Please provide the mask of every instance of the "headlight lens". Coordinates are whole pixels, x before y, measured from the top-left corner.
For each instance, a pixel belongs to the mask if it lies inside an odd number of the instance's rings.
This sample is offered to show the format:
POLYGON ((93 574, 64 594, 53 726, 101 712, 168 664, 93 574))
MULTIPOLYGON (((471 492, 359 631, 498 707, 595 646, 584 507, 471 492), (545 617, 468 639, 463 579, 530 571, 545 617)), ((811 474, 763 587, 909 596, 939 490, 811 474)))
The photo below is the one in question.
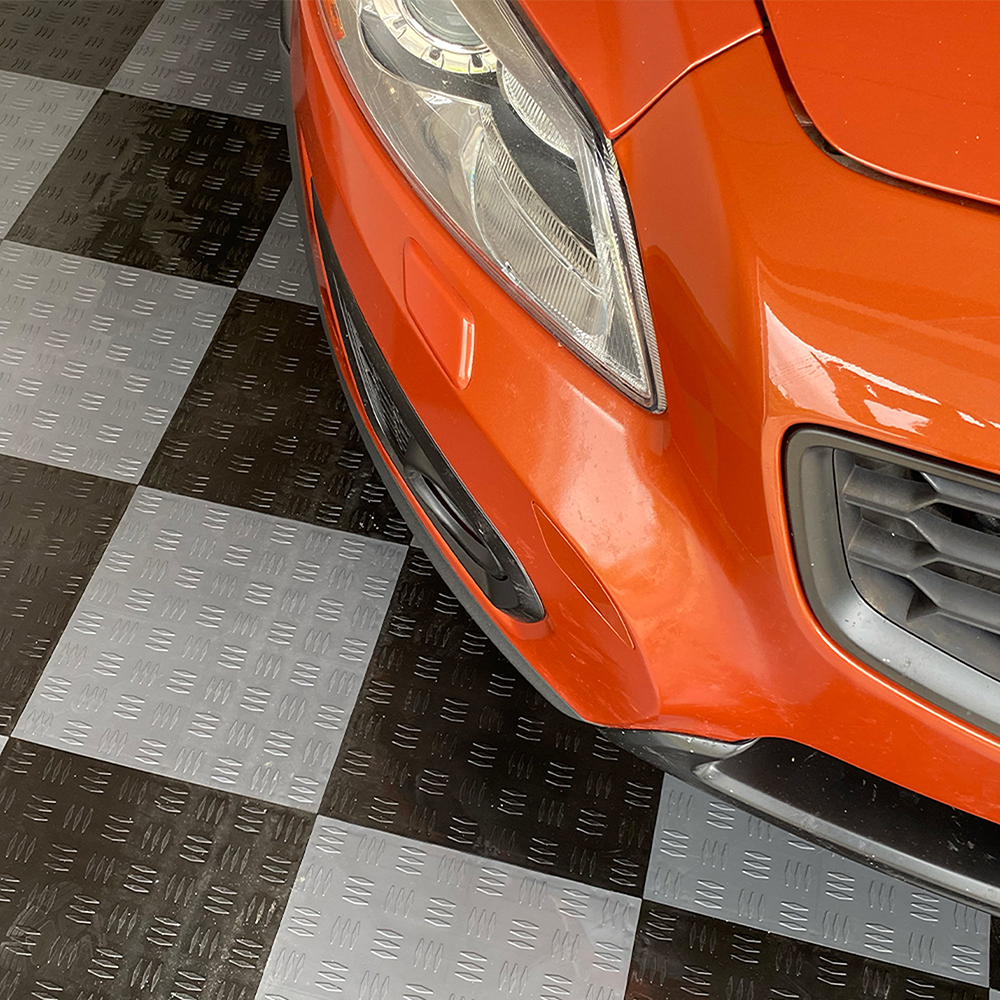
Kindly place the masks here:
POLYGON ((567 345, 631 398, 656 411, 663 408, 662 379, 643 278, 622 181, 610 143, 590 123, 503 0, 339 0, 321 5, 327 15, 331 38, 352 88, 373 126, 426 201, 514 296, 567 345))

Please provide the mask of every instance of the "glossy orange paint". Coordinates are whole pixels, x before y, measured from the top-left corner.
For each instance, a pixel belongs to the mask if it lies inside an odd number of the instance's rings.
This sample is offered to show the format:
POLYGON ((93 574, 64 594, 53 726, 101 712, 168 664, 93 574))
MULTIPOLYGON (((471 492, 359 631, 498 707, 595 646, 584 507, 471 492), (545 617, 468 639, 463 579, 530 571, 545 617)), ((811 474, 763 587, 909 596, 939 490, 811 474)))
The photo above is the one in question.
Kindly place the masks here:
MULTIPOLYGON (((731 579, 764 661, 750 682, 786 699, 771 724, 794 738, 933 797, 999 819, 1000 743, 874 674, 831 644, 813 620, 798 584, 782 495, 781 448, 788 429, 807 422, 842 429, 1000 473, 1000 280, 991 264, 1000 241, 1000 216, 880 182, 843 168, 817 148, 794 121, 762 39, 751 39, 686 77, 615 145, 635 212, 664 368, 672 439, 715 508, 752 557, 731 579)), ((738 643, 719 650, 723 659, 744 657, 738 643)))
POLYGON ((1000 204, 1000 76, 997 72, 997 41, 1000 36, 1000 4, 971 0, 768 0, 765 4, 781 54, 797 93, 819 130, 830 143, 858 160, 899 177, 1000 204))
POLYGON ((411 319, 445 372, 458 389, 465 389, 471 379, 474 356, 475 326, 470 311, 455 288, 447 282, 417 243, 411 239, 404 244, 403 255, 404 299, 411 319))
POLYGON ((608 136, 618 136, 676 81, 697 64, 763 29, 753 0, 557 0, 520 0, 520 5, 563 68, 580 89, 608 136))
POLYGON ((486 613, 577 713, 603 725, 664 729, 723 739, 776 736, 797 740, 960 808, 1000 821, 1000 741, 937 709, 876 674, 834 646, 817 626, 797 583, 784 509, 780 460, 783 436, 798 423, 820 422, 1000 472, 1000 345, 1000 283, 985 262, 1000 238, 997 216, 879 183, 836 165, 807 139, 789 109, 763 41, 753 37, 689 73, 616 143, 636 219, 668 392, 668 414, 654 415, 629 402, 525 314, 437 223, 376 140, 332 58, 313 7, 304 4, 293 37, 293 89, 300 150, 352 289, 401 385, 451 464, 517 554, 544 601, 548 616, 536 625, 517 624, 484 602, 486 613), (473 375, 463 391, 449 379, 415 328, 405 306, 404 248, 413 239, 445 280, 459 290, 476 327, 473 375), (627 631, 627 643, 584 595, 589 582, 572 579, 575 563, 553 559, 535 510, 550 522, 600 584, 627 631))

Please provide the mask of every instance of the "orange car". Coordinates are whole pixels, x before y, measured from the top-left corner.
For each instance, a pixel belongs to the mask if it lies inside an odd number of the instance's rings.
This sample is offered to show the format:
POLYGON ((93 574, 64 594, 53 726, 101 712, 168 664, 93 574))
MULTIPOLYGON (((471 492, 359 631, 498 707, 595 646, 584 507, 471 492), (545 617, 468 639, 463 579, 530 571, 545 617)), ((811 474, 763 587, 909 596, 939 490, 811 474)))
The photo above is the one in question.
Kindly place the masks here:
POLYGON ((996 826, 1000 812, 1000 86, 994 65, 1000 6, 971 3, 750 0, 289 0, 283 27, 292 58, 293 144, 320 290, 339 368, 369 448, 415 532, 478 622, 517 666, 563 710, 607 729, 641 755, 836 847, 993 908, 1000 906, 996 826))

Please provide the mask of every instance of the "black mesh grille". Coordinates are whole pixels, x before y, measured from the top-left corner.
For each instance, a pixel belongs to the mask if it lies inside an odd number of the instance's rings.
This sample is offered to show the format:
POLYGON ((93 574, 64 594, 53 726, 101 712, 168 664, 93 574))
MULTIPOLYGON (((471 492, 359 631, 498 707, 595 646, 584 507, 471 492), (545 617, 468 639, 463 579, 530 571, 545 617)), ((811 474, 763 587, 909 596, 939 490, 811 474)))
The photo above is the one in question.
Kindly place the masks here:
POLYGON ((941 472, 909 467, 903 463, 837 448, 833 454, 842 538, 851 580, 864 600, 891 621, 977 669, 1000 679, 1000 491, 949 478, 943 467, 941 472))

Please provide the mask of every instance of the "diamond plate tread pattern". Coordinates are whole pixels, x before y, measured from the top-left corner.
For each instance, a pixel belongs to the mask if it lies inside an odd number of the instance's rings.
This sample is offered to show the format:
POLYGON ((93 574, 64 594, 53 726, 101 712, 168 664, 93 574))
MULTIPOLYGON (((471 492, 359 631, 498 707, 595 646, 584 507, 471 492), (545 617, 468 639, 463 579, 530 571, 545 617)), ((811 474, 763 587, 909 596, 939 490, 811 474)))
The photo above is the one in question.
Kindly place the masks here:
POLYGON ((319 1000, 332 994, 384 1000, 521 996, 545 1000, 617 1000, 622 996, 640 903, 632 897, 474 857, 449 848, 416 844, 402 837, 321 819, 317 820, 257 995, 257 1000, 319 1000))
POLYGON ((406 547, 138 488, 14 731, 19 737, 88 756, 316 812, 387 605, 406 547))
POLYGON ((241 289, 264 295, 294 300, 309 305, 317 305, 314 287, 294 190, 290 186, 240 285, 241 289))
POLYGON ((0 733, 9 735, 43 670, 132 495, 132 488, 120 483, 4 456, 0 458, 0 589, 3 611, 0 621, 0 733))
POLYGON ((406 543, 410 534, 362 445, 341 387, 317 309, 238 291, 219 331, 147 470, 143 483, 156 488, 366 535, 406 543))
POLYGON ((1000 921, 806 843, 653 769, 550 707, 484 639, 412 540, 355 431, 321 324, 290 178, 278 0, 2 0, 0 17, 0 1000, 489 1000, 509 996, 545 1000, 1000 1000, 1000 921))
POLYGON ((424 553, 411 547, 323 802, 322 814, 614 890, 640 894, 653 834, 660 772, 611 744, 596 729, 567 717, 540 697, 478 630, 441 581, 424 553))
POLYGON ((163 0, 5 0, 0 6, 0 69, 49 78, 88 87, 101 88, 107 84, 163 0))
POLYGON ((638 925, 625 1000, 662 1000, 692 996, 712 1000, 755 1000, 830 1000, 844 998, 916 998, 920 1000, 987 1000, 987 988, 965 984, 924 972, 912 971, 874 959, 851 955, 836 949, 794 940, 759 929, 750 930, 720 919, 645 901, 638 925))
POLYGON ((257 986, 312 826, 312 817, 298 811, 174 782, 12 739, 0 757, 0 802, 4 817, 0 839, 0 910, 4 915, 0 937, 0 1000, 65 997, 77 1000, 249 1000, 257 986))
POLYGON ((130 482, 138 482, 222 319, 234 291, 203 283, 115 265, 7 241, 0 243, 0 452, 130 482))
POLYGON ((649 899, 805 941, 974 984, 988 984, 990 916, 985 912, 954 902, 811 844, 667 774, 663 780, 657 826, 644 895, 649 899))
POLYGON ((183 277, 236 286, 248 267, 291 179, 284 126, 163 103, 117 93, 103 93, 8 234, 20 242, 183 277))
MULTIPOLYGON (((5 236, 74 135, 100 96, 97 89, 0 70, 0 239, 5 236)), ((7 9, 0 5, 0 31, 7 9)), ((5 50, 0 42, 0 65, 5 50)))
POLYGON ((208 110, 283 123, 286 117, 282 51, 278 31, 280 12, 276 0, 224 0, 210 3, 203 0, 165 0, 114 76, 107 89, 208 110))

